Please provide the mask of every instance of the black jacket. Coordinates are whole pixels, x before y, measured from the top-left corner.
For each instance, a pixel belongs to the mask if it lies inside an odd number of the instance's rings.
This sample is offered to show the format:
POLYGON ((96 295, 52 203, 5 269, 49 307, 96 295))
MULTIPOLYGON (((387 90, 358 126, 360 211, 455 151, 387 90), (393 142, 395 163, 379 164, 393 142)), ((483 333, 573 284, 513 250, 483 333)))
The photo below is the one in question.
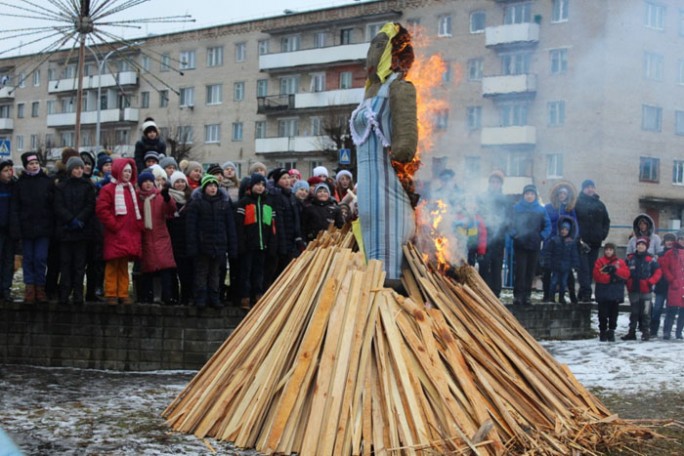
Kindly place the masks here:
POLYGON ((11 205, 11 216, 10 235, 16 239, 35 239, 43 237, 52 237, 54 229, 54 211, 53 207, 54 195, 54 180, 48 176, 42 170, 37 174, 32 176, 25 172, 20 176, 15 185, 11 205))
POLYGON ((211 197, 203 193, 201 198, 191 200, 187 207, 186 223, 187 255, 192 256, 202 254, 215 257, 227 254, 232 258, 236 257, 238 248, 235 222, 232 204, 229 199, 224 199, 221 193, 211 197))
POLYGON ((89 240, 94 237, 94 218, 96 194, 94 185, 85 178, 76 178, 72 177, 62 181, 55 186, 55 235, 59 241, 78 241, 89 240))
POLYGON ((341 228, 344 223, 340 209, 336 202, 331 198, 322 202, 314 198, 309 206, 305 207, 302 214, 302 230, 308 241, 314 240, 320 231, 327 230, 332 222, 337 228, 341 228))
POLYGON ((11 201, 14 190, 14 182, 15 181, 11 180, 7 183, 0 183, 0 230, 6 232, 10 225, 11 212, 10 211, 11 205, 11 201))
POLYGON ((593 247, 600 247, 601 243, 607 238, 610 227, 610 219, 606 207, 600 200, 598 195, 588 196, 584 193, 580 193, 575 208, 578 223, 582 241, 593 247))
POLYGON ((167 228, 171 238, 173 254, 177 264, 181 258, 186 258, 190 256, 187 252, 187 218, 189 203, 180 203, 176 200, 176 214, 174 218, 167 220, 167 228))
POLYGON ((135 145, 135 151, 134 156, 138 175, 145 169, 144 160, 145 154, 149 151, 155 151, 160 154, 166 154, 166 144, 159 136, 153 140, 149 139, 143 135, 143 136, 135 145))
POLYGON ((276 227, 276 222, 277 216, 269 195, 252 195, 250 194, 243 197, 238 204, 236 224, 237 228, 240 253, 250 250, 264 250, 277 248, 276 227))
POLYGON ((297 242, 302 240, 300 217, 296 199, 294 195, 290 190, 275 186, 271 195, 272 200, 275 210, 278 215, 276 219, 276 232, 278 240, 277 245, 277 253, 280 255, 294 255, 297 251, 297 242))

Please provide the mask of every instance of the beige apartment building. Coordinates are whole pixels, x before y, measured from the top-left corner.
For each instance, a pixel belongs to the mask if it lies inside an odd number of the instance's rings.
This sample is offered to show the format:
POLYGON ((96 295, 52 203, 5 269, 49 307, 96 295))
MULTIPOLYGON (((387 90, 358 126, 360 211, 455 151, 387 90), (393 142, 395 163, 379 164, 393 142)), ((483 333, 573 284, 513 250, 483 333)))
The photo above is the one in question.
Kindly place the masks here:
MULTIPOLYGON (((252 161, 297 168, 306 174, 321 163, 336 169, 339 148, 349 146, 345 120, 363 96, 365 56, 370 39, 386 21, 399 21, 420 37, 420 55, 440 54, 446 65, 441 84, 433 91, 434 99, 449 101, 446 107, 433 113, 432 150, 424 152, 424 179, 449 166, 462 187, 480 190, 493 168, 505 170, 507 193, 518 193, 527 182, 536 183, 544 199, 558 179, 567 179, 579 186, 584 179, 593 179, 614 223, 611 240, 625 242, 634 215, 648 211, 661 230, 678 229, 684 208, 684 6, 678 0, 389 0, 360 2, 347 6, 304 12, 285 11, 282 16, 142 38, 135 43, 89 50, 84 81, 81 148, 91 150, 103 147, 130 155, 144 119, 153 116, 168 141, 204 163, 234 161, 244 172, 252 161)), ((73 53, 61 52, 46 56, 34 55, 0 59, 0 75, 10 78, 0 90, 0 139, 9 140, 15 160, 21 152, 42 147, 54 158, 64 146, 74 146, 76 64, 73 53)))

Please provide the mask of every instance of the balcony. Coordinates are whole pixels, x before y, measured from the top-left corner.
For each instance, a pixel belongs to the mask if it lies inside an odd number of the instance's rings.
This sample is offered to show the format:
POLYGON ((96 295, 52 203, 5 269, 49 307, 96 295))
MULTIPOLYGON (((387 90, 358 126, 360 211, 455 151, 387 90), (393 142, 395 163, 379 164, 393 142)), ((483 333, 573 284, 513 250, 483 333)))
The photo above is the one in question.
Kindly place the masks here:
POLYGON ((5 86, 1 88, 0 89, 0 100, 3 101, 9 101, 14 100, 15 96, 15 88, 11 86, 5 86))
MULTIPOLYGON (((126 108, 122 109, 109 109, 100 111, 100 124, 126 122, 137 123, 139 119, 139 110, 136 108, 126 108)), ((47 119, 47 126, 52 128, 67 127, 73 127, 76 122, 76 113, 59 113, 57 114, 48 114, 47 119)), ((97 124, 97 111, 87 111, 81 113, 81 125, 93 125, 97 124)))
POLYGON ((483 96, 487 97, 525 95, 535 95, 537 88, 537 79, 535 74, 522 74, 518 75, 510 75, 483 77, 482 84, 482 88, 483 96))
POLYGON ((336 63, 342 63, 358 61, 359 62, 365 61, 370 43, 359 43, 361 44, 342 45, 330 47, 296 51, 267 54, 259 56, 259 67, 260 71, 290 70, 295 67, 310 66, 321 67, 336 63))
POLYGON ((537 44, 539 40, 539 25, 535 23, 523 23, 519 24, 511 24, 485 28, 485 45, 488 47, 499 47, 517 45, 522 45, 537 44))
POLYGON ((292 137, 259 138, 255 140, 255 150, 257 154, 288 153, 297 153, 318 152, 335 147, 330 138, 326 136, 295 136, 292 137))
POLYGON ((0 131, 13 130, 13 119, 9 118, 0 118, 0 131))
POLYGON ((288 95, 280 95, 261 97, 257 97, 257 114, 273 114, 284 113, 294 109, 294 104, 295 94, 290 94, 288 95))
POLYGON ((536 126, 519 126, 497 127, 483 128, 481 132, 481 146, 534 146, 536 143, 536 126))
MULTIPOLYGON (((89 90, 96 89, 99 87, 105 88, 132 85, 138 85, 138 80, 137 73, 133 71, 121 72, 114 74, 102 74, 100 82, 100 76, 96 75, 87 76, 83 78, 83 90, 89 90)), ((77 78, 62 79, 49 81, 48 88, 48 94, 54 94, 76 91, 78 87, 78 82, 77 78)))
POLYGON ((354 89, 344 89, 318 92, 295 94, 294 109, 319 108, 323 108, 331 106, 358 105, 363 100, 365 88, 358 88, 354 89))

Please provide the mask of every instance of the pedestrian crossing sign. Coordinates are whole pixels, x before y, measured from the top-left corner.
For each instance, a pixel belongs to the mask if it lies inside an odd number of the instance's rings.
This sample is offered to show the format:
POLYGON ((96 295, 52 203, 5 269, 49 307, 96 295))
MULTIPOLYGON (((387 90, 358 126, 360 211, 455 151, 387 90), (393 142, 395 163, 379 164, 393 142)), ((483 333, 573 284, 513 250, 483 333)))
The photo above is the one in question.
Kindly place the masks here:
POLYGON ((343 148, 339 150, 339 164, 344 165, 350 165, 351 163, 351 153, 350 149, 344 148, 343 148))
POLYGON ((0 140, 0 156, 10 156, 10 150, 11 152, 10 144, 11 146, 9 138, 4 140, 0 140))

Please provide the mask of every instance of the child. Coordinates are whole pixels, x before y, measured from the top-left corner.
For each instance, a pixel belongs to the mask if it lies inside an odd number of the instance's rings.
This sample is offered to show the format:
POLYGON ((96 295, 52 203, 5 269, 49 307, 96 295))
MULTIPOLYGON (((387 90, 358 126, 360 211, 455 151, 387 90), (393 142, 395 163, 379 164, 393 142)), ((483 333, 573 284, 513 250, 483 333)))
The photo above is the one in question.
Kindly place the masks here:
POLYGON ((681 231, 676 234, 677 241, 671 250, 666 253, 661 259, 663 273, 669 284, 666 315, 663 327, 663 339, 668 341, 671 337, 671 330, 676 316, 677 322, 675 333, 676 339, 683 340, 684 318, 684 232, 681 231))
POLYGON ((336 195, 338 203, 341 203, 344 198, 347 194, 347 192, 352 191, 354 187, 353 180, 353 176, 351 172, 347 170, 340 170, 336 175, 336 195))
POLYGON ((642 213, 637 216, 633 221, 633 231, 634 235, 630 239, 627 246, 626 252, 628 255, 634 253, 636 249, 636 242, 639 238, 643 238, 649 241, 648 249, 647 251, 651 256, 656 257, 662 254, 662 245, 660 237, 655 232, 655 225, 653 220, 649 215, 642 213))
POLYGON ((91 179, 96 186, 98 190, 110 182, 111 174, 111 170, 113 159, 108 154, 104 153, 100 153, 98 157, 97 164, 97 168, 93 175, 91 179))
POLYGON ((159 164, 164 171, 165 171, 167 175, 168 180, 174 172, 178 170, 178 165, 176 161, 173 157, 164 157, 160 160, 159 164))
POLYGON ((194 161, 189 161, 187 164, 184 172, 187 177, 187 181, 189 186, 191 190, 196 190, 194 189, 200 188, 203 171, 202 165, 198 162, 194 161))
POLYGON ((331 196, 329 186, 325 183, 318 183, 314 189, 314 196, 309 206, 304 208, 302 216, 302 233, 307 241, 311 241, 315 239, 320 231, 328 230, 330 224, 334 224, 337 228, 341 228, 344 223, 340 208, 331 196))
POLYGON ((676 242, 676 236, 672 233, 667 233, 662 237, 664 247, 662 256, 658 260, 662 270, 663 270, 663 274, 655 286, 655 299, 651 317, 650 334, 651 338, 657 338, 658 331, 660 326, 661 318, 665 305, 668 294, 669 286, 665 272, 663 260, 665 253, 672 249, 676 242))
POLYGON ((156 151, 149 151, 145 153, 144 158, 144 166, 143 170, 159 164, 160 156, 156 151))
POLYGON ((599 321, 600 341, 606 341, 615 342, 615 337, 614 333, 616 328, 619 309, 619 304, 624 301, 624 286, 625 282, 629 277, 630 271, 626 263, 615 255, 615 244, 611 243, 606 243, 604 247, 604 256, 598 259, 594 266, 593 277, 596 283, 595 291, 595 295, 598 306, 598 317, 599 321))
POLYGON ((118 303, 131 304, 129 289, 128 261, 140 258, 142 250, 141 235, 144 228, 142 213, 133 184, 137 179, 135 160, 128 158, 115 159, 112 165, 111 183, 101 189, 96 204, 96 214, 103 226, 103 257, 106 263, 105 270, 105 297, 108 304, 114 305, 118 303))
POLYGON ((455 200, 454 211, 454 217, 452 227, 460 246, 467 258, 467 263, 473 266, 477 263, 477 258, 482 256, 486 253, 487 237, 487 231, 483 219, 473 210, 466 209, 466 200, 465 195, 461 195, 455 200))
POLYGON ((14 189, 14 182, 12 176, 13 161, 3 158, 0 162, 0 285, 1 299, 6 302, 12 302, 11 291, 14 268, 14 243, 10 236, 10 205, 14 189))
POLYGON ((141 170, 145 168, 145 156, 148 151, 155 151, 159 156, 166 155, 166 143, 161 139, 159 130, 153 118, 149 117, 144 120, 142 127, 143 134, 141 139, 136 142, 134 156, 136 165, 138 170, 141 170))
POLYGON ((572 272, 572 268, 579 268, 579 253, 575 236, 577 231, 575 221, 572 217, 566 216, 560 216, 558 220, 558 234, 547 241, 544 246, 544 265, 551 273, 549 291, 549 300, 555 303, 555 297, 556 289, 558 289, 558 303, 562 304, 566 304, 564 295, 566 286, 568 282, 568 277, 572 272))
POLYGON ((153 278, 158 275, 161 280, 161 298, 163 303, 168 305, 173 304, 172 281, 172 274, 176 266, 172 251, 171 239, 165 222, 174 216, 176 209, 176 203, 170 196, 168 187, 161 190, 156 186, 154 173, 146 171, 139 175, 137 180, 139 188, 138 192, 145 228, 143 232, 141 268, 142 276, 139 302, 153 302, 153 278))
POLYGON ((187 183, 187 179, 184 173, 177 171, 170 176, 170 186, 169 193, 176 203, 176 211, 173 218, 167 221, 167 227, 171 238, 173 254, 177 269, 178 283, 173 285, 174 295, 181 305, 188 305, 192 296, 193 278, 193 259, 187 254, 186 218, 188 205, 191 193, 187 183))
POLYGON ((250 178, 249 191, 240 201, 238 205, 236 222, 242 267, 241 271, 241 309, 250 310, 251 298, 258 301, 263 293, 263 277, 265 266, 264 262, 267 250, 275 240, 275 219, 276 215, 271 204, 266 191, 266 179, 261 173, 254 173, 250 178))
POLYGON ((238 197, 240 182, 237 176, 237 170, 235 165, 232 161, 228 161, 222 164, 223 174, 223 179, 221 183, 222 187, 226 190, 233 204, 237 205, 239 199, 238 197))
POLYGON ((22 239, 22 265, 24 276, 25 289, 24 302, 29 303, 37 302, 42 303, 47 302, 47 296, 45 291, 47 260, 50 239, 53 234, 54 216, 53 206, 54 190, 54 181, 42 171, 37 152, 26 152, 21 155, 24 171, 15 184, 11 205, 11 217, 10 232, 13 239, 22 239))
POLYGON ((651 295, 653 286, 660 280, 662 272, 657 261, 646 252, 649 246, 649 239, 641 237, 636 240, 636 252, 627 256, 627 263, 630 273, 627 284, 631 309, 629 328, 629 332, 620 339, 625 340, 636 340, 636 334, 637 324, 640 325, 642 342, 650 340, 650 327, 651 295))
POLYGON ((195 304, 199 309, 209 305, 216 308, 224 307, 219 298, 219 273, 221 264, 225 264, 227 254, 231 257, 235 257, 237 252, 237 239, 232 205, 229 199, 220 194, 218 181, 215 176, 208 174, 202 178, 201 187, 202 191, 201 198, 193 199, 187 210, 187 246, 188 254, 195 257, 194 268, 195 304))
POLYGON ((73 304, 78 305, 83 304, 83 288, 88 249, 93 233, 92 225, 95 209, 95 186, 84 176, 85 168, 83 160, 77 157, 72 157, 67 161, 66 168, 69 177, 56 185, 55 198, 56 236, 60 244, 60 265, 59 304, 66 305, 73 291, 73 304))

